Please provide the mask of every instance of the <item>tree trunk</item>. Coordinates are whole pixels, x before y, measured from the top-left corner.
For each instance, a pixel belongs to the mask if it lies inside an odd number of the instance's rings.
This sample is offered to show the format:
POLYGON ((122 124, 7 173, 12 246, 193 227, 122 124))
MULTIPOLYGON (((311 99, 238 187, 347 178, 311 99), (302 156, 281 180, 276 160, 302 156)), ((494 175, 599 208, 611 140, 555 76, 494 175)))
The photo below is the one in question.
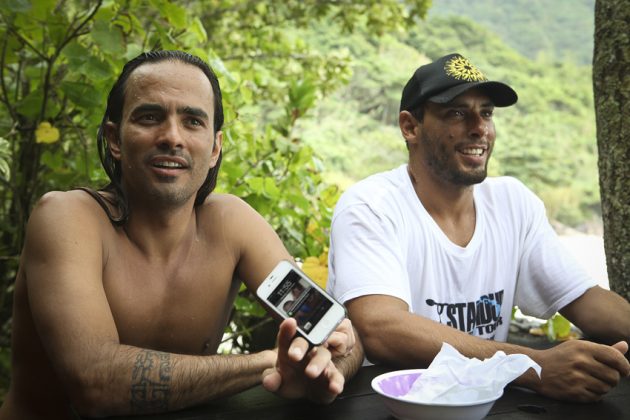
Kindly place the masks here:
POLYGON ((597 0, 595 6, 595 22, 593 72, 593 81, 599 157, 598 161, 604 229, 604 239, 610 288, 630 301, 630 69, 630 10, 627 0, 597 0))

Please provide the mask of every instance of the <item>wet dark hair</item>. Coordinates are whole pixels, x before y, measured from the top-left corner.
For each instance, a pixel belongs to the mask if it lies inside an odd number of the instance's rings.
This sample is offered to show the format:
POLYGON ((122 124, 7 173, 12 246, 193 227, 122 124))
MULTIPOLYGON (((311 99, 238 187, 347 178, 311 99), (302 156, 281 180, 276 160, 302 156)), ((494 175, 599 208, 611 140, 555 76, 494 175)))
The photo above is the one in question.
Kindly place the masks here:
MULTIPOLYGON (((144 64, 155 63, 168 60, 173 61, 178 61, 196 66, 206 75, 210 82, 214 98, 214 135, 221 130, 224 120, 222 101, 222 96, 218 79, 216 75, 206 62, 198 57, 185 52, 174 50, 160 50, 142 53, 125 64, 119 77, 113 86, 108 96, 107 107, 97 133, 97 145, 102 165, 110 180, 109 184, 101 190, 113 194, 120 215, 115 217, 108 211, 108 216, 114 225, 122 225, 126 223, 129 215, 128 201, 122 188, 122 173, 119 161, 115 159, 112 155, 105 137, 105 128, 108 121, 117 124, 121 123, 127 81, 134 70, 144 64)), ((222 151, 221 151, 215 166, 209 170, 206 180, 197 192, 194 205, 197 206, 203 203, 207 197, 216 187, 217 177, 222 158, 222 151)))

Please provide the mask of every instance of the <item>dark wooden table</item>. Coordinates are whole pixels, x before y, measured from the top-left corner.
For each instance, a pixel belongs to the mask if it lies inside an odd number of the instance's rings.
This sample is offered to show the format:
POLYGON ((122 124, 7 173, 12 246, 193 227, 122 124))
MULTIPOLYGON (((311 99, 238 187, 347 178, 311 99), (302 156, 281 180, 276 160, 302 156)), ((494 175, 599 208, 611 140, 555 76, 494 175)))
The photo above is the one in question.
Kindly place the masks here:
MULTIPOLYGON (((127 419, 180 420, 224 419, 229 420, 254 419, 281 420, 393 420, 379 395, 373 391, 370 384, 373 377, 389 370, 379 366, 363 367, 334 403, 327 406, 321 406, 302 401, 290 401, 279 398, 258 386, 234 396, 209 404, 171 413, 147 416, 126 417, 127 419)), ((522 389, 511 387, 506 388, 504 394, 494 405, 487 418, 494 419, 564 419, 574 420, 587 419, 630 419, 630 378, 624 378, 621 384, 604 397, 602 401, 590 404, 569 403, 553 400, 522 389)))

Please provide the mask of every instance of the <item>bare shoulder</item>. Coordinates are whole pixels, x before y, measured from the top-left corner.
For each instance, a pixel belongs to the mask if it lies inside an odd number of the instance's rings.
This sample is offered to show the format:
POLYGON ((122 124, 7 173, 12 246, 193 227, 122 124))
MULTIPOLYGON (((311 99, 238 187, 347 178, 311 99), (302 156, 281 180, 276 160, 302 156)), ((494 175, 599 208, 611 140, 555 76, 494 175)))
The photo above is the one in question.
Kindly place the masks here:
POLYGON ((90 197, 89 193, 79 190, 72 190, 70 191, 52 191, 45 194, 40 198, 34 207, 31 217, 42 218, 52 217, 61 222, 67 219, 74 220, 75 224, 79 222, 88 223, 90 222, 99 224, 104 221, 108 220, 106 214, 94 198, 90 197))
POLYGON ((205 202, 199 212, 200 223, 207 237, 215 243, 219 242, 232 249, 237 265, 240 278, 250 286, 254 287, 267 275, 279 260, 291 258, 274 229, 257 211, 240 198, 227 194, 213 194, 205 202))
POLYGON ((202 218, 201 222, 204 223, 210 222, 214 223, 219 221, 224 224, 224 227, 231 227, 240 230, 242 227, 260 224, 268 224, 261 215, 247 203, 240 198, 230 194, 212 194, 200 207, 199 211, 202 218))
POLYGON ((56 191, 48 192, 39 199, 30 215, 27 227, 27 250, 29 244, 39 243, 53 240, 58 243, 64 240, 71 240, 80 237, 90 237, 94 239, 94 235, 102 235, 103 230, 111 226, 105 213, 95 200, 86 193, 79 190, 66 191, 68 192, 56 191))
POLYGON ((252 211, 256 211, 242 199, 234 195, 230 194, 222 194, 212 193, 206 200, 204 204, 203 203, 203 208, 208 209, 233 209, 231 210, 240 209, 248 209, 252 211))

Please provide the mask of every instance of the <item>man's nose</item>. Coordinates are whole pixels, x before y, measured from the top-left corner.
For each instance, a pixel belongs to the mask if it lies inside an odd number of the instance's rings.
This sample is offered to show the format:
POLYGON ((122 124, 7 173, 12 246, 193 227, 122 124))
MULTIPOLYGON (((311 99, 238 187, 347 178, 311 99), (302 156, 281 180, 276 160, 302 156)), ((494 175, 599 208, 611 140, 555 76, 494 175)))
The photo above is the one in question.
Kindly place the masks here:
POLYGON ((163 123, 160 132, 159 130, 157 141, 158 147, 166 149, 180 148, 183 147, 183 134, 178 120, 174 118, 166 118, 163 123))
POLYGON ((469 117, 468 125, 469 133, 472 137, 482 138, 488 135, 490 124, 490 122, 485 119, 480 115, 472 113, 469 117))

